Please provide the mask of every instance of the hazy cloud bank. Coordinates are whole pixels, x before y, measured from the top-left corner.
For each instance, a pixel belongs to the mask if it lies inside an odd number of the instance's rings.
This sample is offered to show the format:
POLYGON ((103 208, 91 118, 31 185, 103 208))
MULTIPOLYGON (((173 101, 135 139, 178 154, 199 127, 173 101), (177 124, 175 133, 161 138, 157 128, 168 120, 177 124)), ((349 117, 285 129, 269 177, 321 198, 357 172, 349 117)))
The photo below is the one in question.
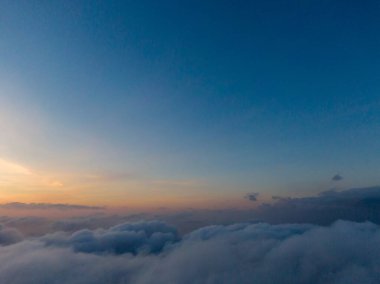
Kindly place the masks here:
MULTIPOLYGON (((216 209, 189 209, 176 212, 155 211, 116 215, 107 214, 107 210, 93 210, 95 211, 78 210, 78 214, 83 213, 79 216, 56 219, 43 217, 14 217, 0 216, 0 222, 9 228, 15 228, 27 236, 37 236, 58 231, 62 231, 70 233, 84 229, 94 230, 100 228, 106 229, 127 222, 134 222, 142 220, 160 220, 176 227, 180 235, 186 234, 196 229, 214 224, 225 225, 244 222, 264 222, 273 224, 292 223, 309 223, 319 225, 328 225, 338 220, 347 220, 359 222, 370 221, 380 225, 380 187, 359 188, 340 191, 326 191, 314 196, 299 198, 274 196, 271 204, 259 204, 260 200, 254 201, 258 206, 251 209, 241 209, 235 208, 214 210, 216 209)), ((49 208, 54 208, 54 204, 44 207, 48 213, 49 208)))
POLYGON ((323 192, 316 196, 300 198, 283 197, 272 197, 276 201, 272 204, 265 204, 260 206, 255 212, 257 218, 266 222, 275 223, 310 223, 324 225, 330 224, 335 221, 340 219, 360 222, 369 221, 380 224, 380 186, 375 187, 361 188, 357 188, 341 191, 330 190, 323 192))
MULTIPOLYGON (((159 220, 176 227, 180 235, 186 234, 196 229, 214 224, 227 225, 235 223, 248 222, 252 223, 263 222, 274 224, 293 223, 309 223, 319 225, 328 225, 338 220, 346 220, 360 222, 370 221, 380 225, 380 186, 375 187, 359 188, 340 191, 326 191, 314 196, 299 198, 273 196, 273 204, 259 204, 260 200, 254 201, 258 206, 251 209, 209 209, 189 209, 176 212, 155 211, 129 214, 113 215, 107 214, 107 210, 94 210, 94 212, 83 210, 78 210, 78 214, 82 212, 81 216, 56 219, 43 217, 14 217, 0 216, 0 222, 9 228, 17 229, 27 236, 38 236, 59 231, 71 233, 85 229, 94 230, 100 228, 107 229, 126 222, 134 222, 142 220, 159 220)), ((54 205, 45 206, 47 213, 49 209, 54 205)))

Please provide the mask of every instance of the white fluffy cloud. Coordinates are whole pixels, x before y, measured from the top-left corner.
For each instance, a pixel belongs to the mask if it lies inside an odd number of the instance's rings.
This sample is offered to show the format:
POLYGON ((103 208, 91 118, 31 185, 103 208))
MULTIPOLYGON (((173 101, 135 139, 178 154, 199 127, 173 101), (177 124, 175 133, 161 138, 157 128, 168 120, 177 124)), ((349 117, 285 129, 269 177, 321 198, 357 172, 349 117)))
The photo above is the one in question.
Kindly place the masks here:
POLYGON ((0 283, 28 284, 39 283, 73 283, 77 284, 130 283, 142 284, 153 283, 190 283, 255 283, 262 284, 277 283, 282 284, 313 283, 318 284, 377 283, 380 278, 380 227, 371 223, 359 223, 339 221, 328 227, 309 225, 234 224, 227 226, 211 226, 202 228, 184 236, 180 240, 176 235, 174 228, 159 222, 150 222, 128 223, 105 230, 82 231, 71 234, 58 233, 26 240, 0 247, 0 283), (137 247, 135 243, 128 243, 131 233, 140 233, 146 235, 137 247), (152 244, 159 244, 159 249, 141 249, 152 244), (120 245, 134 249, 126 249, 122 252, 114 249, 120 245), (91 249, 77 249, 84 246, 91 249), (173 236, 161 238, 165 234, 173 236), (99 246, 106 249, 99 250, 99 246))

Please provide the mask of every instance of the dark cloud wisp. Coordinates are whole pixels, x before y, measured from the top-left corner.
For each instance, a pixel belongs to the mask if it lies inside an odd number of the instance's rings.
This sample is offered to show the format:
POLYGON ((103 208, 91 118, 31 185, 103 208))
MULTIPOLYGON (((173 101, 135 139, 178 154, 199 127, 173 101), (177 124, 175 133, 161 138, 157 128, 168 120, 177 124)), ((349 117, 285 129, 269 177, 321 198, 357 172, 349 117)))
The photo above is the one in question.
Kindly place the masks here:
POLYGON ((250 201, 257 201, 259 194, 260 193, 249 193, 245 195, 245 199, 249 200, 250 201))
POLYGON ((333 176, 331 180, 335 182, 343 180, 343 177, 339 174, 337 174, 333 176))

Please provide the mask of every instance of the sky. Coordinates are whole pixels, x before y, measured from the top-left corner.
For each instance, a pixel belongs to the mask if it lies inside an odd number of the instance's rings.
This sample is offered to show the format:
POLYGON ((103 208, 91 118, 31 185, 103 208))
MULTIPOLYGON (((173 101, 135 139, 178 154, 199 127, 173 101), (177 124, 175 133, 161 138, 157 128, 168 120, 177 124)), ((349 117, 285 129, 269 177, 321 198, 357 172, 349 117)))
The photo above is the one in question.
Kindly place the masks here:
POLYGON ((380 3, 376 1, 335 0, 238 1, 12 1, 2 0, 0 7, 0 203, 57 203, 130 208, 242 208, 256 205, 250 197, 266 202, 273 196, 309 196, 331 188, 342 189, 380 185, 380 137, 380 3))
POLYGON ((376 0, 269 0, 93 1, 0 0, 0 283, 21 284, 57 283, 96 284, 156 283, 205 284, 255 283, 260 284, 376 284, 380 278, 380 68, 380 2, 376 0))

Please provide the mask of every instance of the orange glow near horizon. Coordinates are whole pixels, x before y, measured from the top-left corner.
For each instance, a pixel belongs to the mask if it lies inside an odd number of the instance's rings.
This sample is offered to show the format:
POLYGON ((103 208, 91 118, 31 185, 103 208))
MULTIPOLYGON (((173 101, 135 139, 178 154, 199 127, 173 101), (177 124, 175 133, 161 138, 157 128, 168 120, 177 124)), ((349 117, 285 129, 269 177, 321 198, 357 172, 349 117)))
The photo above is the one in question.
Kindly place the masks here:
POLYGON ((20 202, 25 203, 48 203, 75 204, 91 206, 105 206, 109 210, 149 210, 157 208, 180 209, 188 208, 203 209, 237 207, 252 207, 252 205, 237 194, 225 194, 221 197, 216 191, 208 190, 209 184, 194 180, 162 179, 158 180, 146 179, 114 179, 93 174, 59 174, 34 170, 30 167, 10 160, 0 159, 0 170, 2 174, 0 178, 0 203, 20 202))

